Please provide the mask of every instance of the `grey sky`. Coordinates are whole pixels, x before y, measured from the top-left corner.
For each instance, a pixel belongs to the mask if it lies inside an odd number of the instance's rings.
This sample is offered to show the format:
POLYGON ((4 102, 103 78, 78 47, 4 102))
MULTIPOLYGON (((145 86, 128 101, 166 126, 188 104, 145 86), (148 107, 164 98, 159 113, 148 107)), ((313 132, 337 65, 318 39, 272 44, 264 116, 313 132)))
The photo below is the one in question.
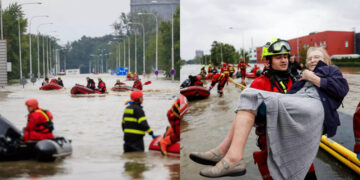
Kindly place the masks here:
POLYGON ((122 12, 128 13, 130 10, 130 0, 16 0, 2 0, 3 7, 7 7, 10 3, 17 2, 21 3, 36 2, 42 2, 42 5, 24 5, 23 10, 26 17, 30 20, 31 17, 41 15, 48 15, 50 18, 35 18, 32 20, 31 31, 34 34, 37 30, 37 26, 42 23, 53 22, 53 25, 45 25, 40 27, 40 32, 45 34, 52 31, 58 31, 51 34, 59 35, 57 37, 62 45, 69 41, 73 41, 79 39, 84 35, 94 37, 102 36, 114 32, 110 25, 117 20, 121 13, 122 12))
POLYGON ((356 32, 360 32, 360 2, 357 0, 320 0, 315 1, 311 0, 244 0, 181 0, 181 57, 186 60, 194 58, 195 54, 195 50, 204 50, 205 53, 209 53, 211 43, 215 40, 232 44, 238 49, 242 47, 244 38, 244 47, 247 49, 251 47, 251 38, 253 38, 254 47, 262 46, 268 41, 275 37, 287 39, 303 36, 315 31, 319 32, 329 30, 352 31, 353 26, 356 28, 356 32))

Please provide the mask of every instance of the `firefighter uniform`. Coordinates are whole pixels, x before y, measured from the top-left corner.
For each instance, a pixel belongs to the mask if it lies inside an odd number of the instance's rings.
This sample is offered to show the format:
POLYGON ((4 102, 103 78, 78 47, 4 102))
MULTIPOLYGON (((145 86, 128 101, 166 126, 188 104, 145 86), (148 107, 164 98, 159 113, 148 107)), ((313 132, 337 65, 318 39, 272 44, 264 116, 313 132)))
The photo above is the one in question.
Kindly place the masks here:
POLYGON ((132 103, 131 105, 127 106, 124 112, 122 123, 122 127, 124 134, 124 152, 144 152, 144 145, 143 138, 146 133, 150 134, 148 135, 153 135, 153 131, 152 130, 149 126, 147 122, 146 117, 141 105, 136 103, 132 103))

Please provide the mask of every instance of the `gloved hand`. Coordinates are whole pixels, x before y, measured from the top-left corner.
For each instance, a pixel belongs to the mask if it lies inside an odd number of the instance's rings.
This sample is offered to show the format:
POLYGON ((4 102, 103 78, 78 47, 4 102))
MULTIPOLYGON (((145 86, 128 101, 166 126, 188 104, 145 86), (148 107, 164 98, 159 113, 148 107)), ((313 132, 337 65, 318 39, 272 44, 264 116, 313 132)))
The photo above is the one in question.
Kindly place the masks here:
POLYGON ((154 139, 160 135, 151 134, 153 135, 151 135, 153 139, 154 139))
POLYGON ((360 159, 360 153, 357 153, 357 157, 359 161, 360 159))

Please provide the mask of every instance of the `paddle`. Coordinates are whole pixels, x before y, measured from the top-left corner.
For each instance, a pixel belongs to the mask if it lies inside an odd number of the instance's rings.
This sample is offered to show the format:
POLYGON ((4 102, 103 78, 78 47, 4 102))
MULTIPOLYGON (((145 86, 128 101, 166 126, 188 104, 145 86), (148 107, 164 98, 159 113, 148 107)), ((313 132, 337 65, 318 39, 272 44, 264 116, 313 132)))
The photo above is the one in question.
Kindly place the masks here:
POLYGON ((151 81, 148 81, 144 83, 144 85, 148 85, 152 83, 151 81))

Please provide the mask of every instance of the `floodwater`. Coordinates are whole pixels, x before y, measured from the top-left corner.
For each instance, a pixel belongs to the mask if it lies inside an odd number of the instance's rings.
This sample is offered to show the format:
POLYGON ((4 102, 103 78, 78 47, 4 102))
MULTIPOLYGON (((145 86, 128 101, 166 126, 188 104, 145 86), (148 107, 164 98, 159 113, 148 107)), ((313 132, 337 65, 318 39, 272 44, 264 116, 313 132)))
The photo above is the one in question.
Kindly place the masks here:
MULTIPOLYGON (((180 162, 179 157, 163 157, 159 152, 153 151, 142 153, 133 153, 123 154, 123 134, 121 126, 122 115, 125 108, 124 102, 130 99, 129 92, 114 93, 110 90, 117 78, 124 82, 124 77, 118 77, 105 74, 99 75, 74 75, 62 76, 65 89, 53 91, 39 91, 40 82, 26 84, 24 89, 20 84, 14 84, 0 89, 0 114, 12 122, 21 130, 26 124, 28 112, 24 104, 28 98, 38 98, 40 107, 51 111, 54 117, 55 133, 71 139, 73 147, 73 154, 65 159, 54 163, 42 163, 34 161, 0 162, 0 179, 106 179, 179 179, 180 173, 180 162), (97 78, 101 77, 106 84, 109 94, 101 97, 71 97, 70 90, 76 83, 86 85, 86 76, 92 77, 97 83, 97 78)), ((166 113, 178 96, 179 81, 169 81, 159 77, 158 81, 155 77, 142 78, 142 83, 151 79, 152 84, 144 86, 144 100, 143 107, 149 123, 155 134, 162 135, 168 125, 166 113)), ((146 149, 152 140, 151 136, 145 135, 144 140, 146 149)), ((132 86, 133 81, 125 81, 125 83, 132 86)))
MULTIPOLYGON (((207 166, 195 163, 189 157, 190 153, 196 151, 201 152, 209 150, 216 147, 223 139, 227 133, 235 116, 234 110, 241 90, 230 83, 224 89, 224 97, 218 97, 216 87, 211 91, 211 95, 208 99, 193 101, 189 102, 189 110, 183 118, 181 126, 181 179, 206 179, 199 175, 199 171, 207 166)), ((352 131, 352 116, 360 99, 360 73, 359 69, 353 68, 346 68, 344 71, 341 67, 345 77, 348 81, 350 87, 350 91, 343 101, 344 108, 340 107, 339 110, 342 125, 338 129, 337 135, 333 139, 351 150, 353 149, 354 139, 352 131), (350 72, 359 72, 355 74, 346 74, 350 72)), ((324 151, 320 149, 314 163, 316 174, 318 179, 359 179, 357 174, 324 151)), ((254 164, 252 153, 259 150, 256 144, 257 137, 253 128, 246 145, 245 150, 244 159, 247 163, 247 171, 245 175, 240 177, 227 177, 221 179, 252 179, 257 180, 262 178, 256 164, 254 164)), ((184 65, 181 70, 181 82, 185 80, 189 74, 199 74, 201 65, 184 65)), ((251 80, 247 80, 247 85, 251 84, 251 80)), ((210 87, 210 82, 207 82, 206 87, 210 87)))

